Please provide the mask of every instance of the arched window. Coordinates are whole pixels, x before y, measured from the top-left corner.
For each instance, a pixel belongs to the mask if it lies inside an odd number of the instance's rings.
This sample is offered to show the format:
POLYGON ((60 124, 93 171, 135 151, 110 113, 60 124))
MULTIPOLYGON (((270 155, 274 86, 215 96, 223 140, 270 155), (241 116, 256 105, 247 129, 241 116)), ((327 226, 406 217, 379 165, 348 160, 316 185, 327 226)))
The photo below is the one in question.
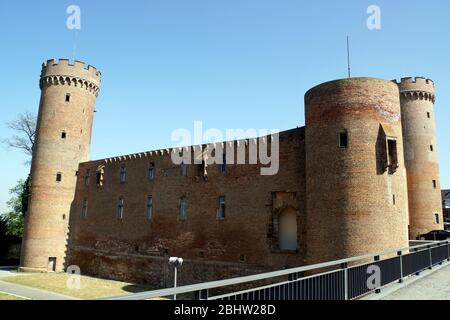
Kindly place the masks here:
POLYGON ((280 214, 279 223, 279 245, 281 250, 287 250, 294 251, 298 249, 297 230, 297 215, 295 210, 291 208, 287 208, 280 214))

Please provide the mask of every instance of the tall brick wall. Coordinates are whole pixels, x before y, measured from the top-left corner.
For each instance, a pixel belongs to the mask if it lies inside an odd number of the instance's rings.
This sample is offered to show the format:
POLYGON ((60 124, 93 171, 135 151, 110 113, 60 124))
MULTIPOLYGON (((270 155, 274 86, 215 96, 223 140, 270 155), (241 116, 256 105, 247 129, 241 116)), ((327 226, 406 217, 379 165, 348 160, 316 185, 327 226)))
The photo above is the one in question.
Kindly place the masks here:
POLYGON ((307 213, 306 226, 307 260, 308 264, 379 252, 408 246, 407 224, 408 218, 408 202, 406 186, 406 175, 403 156, 403 146, 399 94, 398 88, 394 83, 380 79, 364 78, 352 78, 329 82, 318 86, 307 92, 305 96, 306 130, 305 146, 306 156, 306 201, 307 213), (388 159, 387 142, 389 135, 396 140, 397 146, 398 167, 393 172, 386 166, 388 159), (339 137, 341 132, 347 132, 348 147, 340 147, 339 137))
POLYGON ((167 264, 169 256, 180 256, 187 260, 180 276, 185 282, 211 280, 276 268, 303 265, 304 259, 305 241, 304 237, 305 215, 304 170, 304 127, 280 133, 280 170, 276 176, 260 176, 260 165, 227 165, 225 173, 221 173, 216 165, 208 166, 208 180, 197 175, 197 165, 188 165, 187 177, 181 176, 181 166, 173 164, 167 151, 82 163, 79 168, 80 173, 71 215, 70 232, 70 264, 80 265, 82 272, 120 279, 136 279, 157 284, 154 279, 167 279, 161 266, 167 264), (284 208, 295 208, 298 218, 298 251, 290 252, 279 250, 277 244, 278 216, 284 208), (186 221, 178 221, 179 198, 183 196, 188 200, 186 221), (217 216, 220 194, 226 197, 226 218, 220 221, 217 216), (153 219, 150 223, 146 219, 146 205, 149 194, 153 197, 153 219), (124 200, 124 220, 117 220, 118 200, 121 196, 124 200), (96 183, 96 171, 103 166, 104 181, 100 188, 96 183), (155 181, 148 179, 149 165, 152 161, 156 169, 155 181), (122 165, 126 167, 126 182, 121 184, 119 178, 122 165), (88 201, 86 218, 82 216, 84 198, 88 201), (88 169, 91 174, 88 187, 84 182, 88 169), (202 274, 197 273, 201 265, 202 274))
POLYGON ((85 68, 84 63, 76 62, 72 65, 66 60, 55 61, 50 59, 43 67, 40 80, 41 94, 39 109, 36 140, 32 163, 32 172, 31 197, 26 218, 21 258, 21 271, 47 271, 50 258, 56 258, 56 271, 62 270, 65 256, 70 207, 74 197, 78 164, 89 159, 89 150, 95 101, 99 89, 100 73, 92 67, 85 68), (57 173, 61 173, 61 181, 56 181, 57 173), (66 95, 70 95, 69 101, 66 101, 66 95), (63 132, 67 135, 63 139, 63 132))

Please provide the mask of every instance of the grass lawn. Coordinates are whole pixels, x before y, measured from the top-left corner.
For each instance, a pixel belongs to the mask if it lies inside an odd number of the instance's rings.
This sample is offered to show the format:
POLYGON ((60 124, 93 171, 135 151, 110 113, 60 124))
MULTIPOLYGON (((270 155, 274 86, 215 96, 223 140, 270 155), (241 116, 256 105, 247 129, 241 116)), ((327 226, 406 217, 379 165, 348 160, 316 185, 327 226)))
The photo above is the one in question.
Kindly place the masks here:
POLYGON ((21 298, 13 295, 11 295, 4 293, 0 292, 0 301, 11 300, 25 300, 21 298))
POLYGON ((22 275, 1 278, 2 281, 14 283, 41 289, 66 295, 82 299, 92 299, 133 293, 152 290, 153 288, 146 286, 123 282, 102 279, 85 276, 81 276, 80 289, 69 289, 67 286, 69 275, 65 273, 41 273, 43 274, 22 275))

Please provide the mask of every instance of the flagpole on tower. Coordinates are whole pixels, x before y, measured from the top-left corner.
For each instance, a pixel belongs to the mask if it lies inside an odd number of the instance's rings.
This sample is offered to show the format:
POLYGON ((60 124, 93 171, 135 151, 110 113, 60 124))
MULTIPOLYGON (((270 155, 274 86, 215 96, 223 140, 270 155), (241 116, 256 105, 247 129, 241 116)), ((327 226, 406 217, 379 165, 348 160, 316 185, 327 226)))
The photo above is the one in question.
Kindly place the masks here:
POLYGON ((347 36, 347 54, 348 70, 348 78, 351 78, 351 72, 350 55, 350 51, 349 36, 347 36))

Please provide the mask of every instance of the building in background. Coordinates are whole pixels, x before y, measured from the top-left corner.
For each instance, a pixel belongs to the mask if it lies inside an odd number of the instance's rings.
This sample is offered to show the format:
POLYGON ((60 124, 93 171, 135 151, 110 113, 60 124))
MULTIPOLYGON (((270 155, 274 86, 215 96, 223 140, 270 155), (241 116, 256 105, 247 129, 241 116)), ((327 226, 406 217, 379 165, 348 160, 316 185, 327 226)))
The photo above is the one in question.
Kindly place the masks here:
POLYGON ((442 197, 442 202, 444 221, 444 226, 446 230, 450 230, 450 190, 443 190, 441 191, 442 197))

